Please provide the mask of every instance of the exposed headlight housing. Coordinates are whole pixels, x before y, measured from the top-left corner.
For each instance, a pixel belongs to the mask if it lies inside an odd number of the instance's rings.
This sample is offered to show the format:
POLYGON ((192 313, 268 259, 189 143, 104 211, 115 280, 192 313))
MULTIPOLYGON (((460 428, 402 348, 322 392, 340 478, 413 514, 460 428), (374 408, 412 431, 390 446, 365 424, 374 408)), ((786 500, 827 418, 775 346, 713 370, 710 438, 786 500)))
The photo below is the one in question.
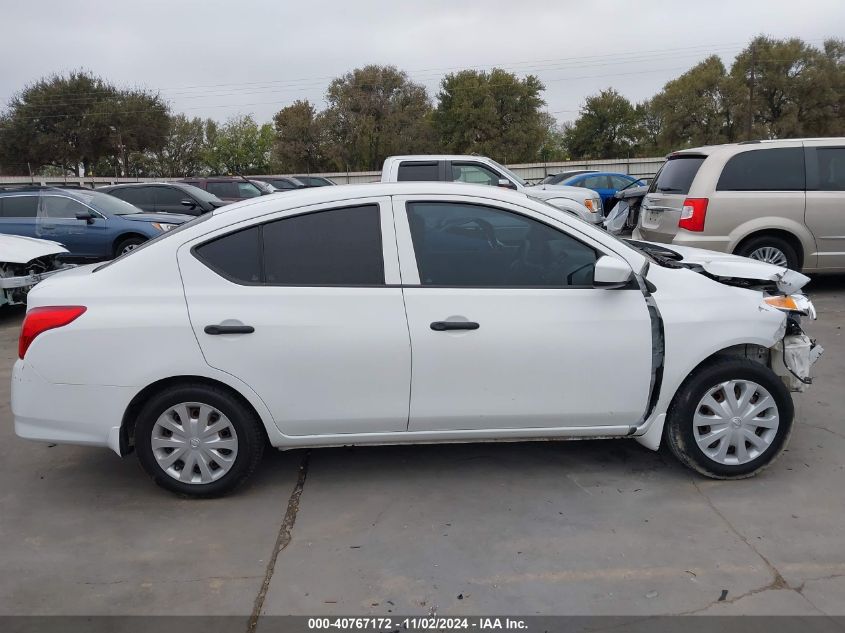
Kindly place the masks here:
POLYGON ((174 228, 179 225, 169 223, 165 223, 153 222, 152 226, 158 230, 164 232, 168 231, 174 228))
POLYGON ((814 306, 807 296, 800 294, 795 294, 791 295, 776 295, 764 297, 763 302, 768 305, 782 311, 796 313, 811 317, 812 319, 816 319, 816 312, 814 306))

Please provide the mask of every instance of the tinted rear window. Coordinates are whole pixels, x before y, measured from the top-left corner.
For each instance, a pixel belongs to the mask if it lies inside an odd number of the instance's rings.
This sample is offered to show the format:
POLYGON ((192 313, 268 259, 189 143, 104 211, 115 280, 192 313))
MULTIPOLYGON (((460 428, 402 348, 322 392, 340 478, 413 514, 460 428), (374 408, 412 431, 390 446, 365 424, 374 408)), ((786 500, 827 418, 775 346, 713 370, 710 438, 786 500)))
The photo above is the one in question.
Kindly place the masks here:
POLYGON ((379 208, 376 204, 303 214, 267 223, 263 229, 263 242, 266 282, 270 284, 291 285, 380 285, 384 283, 383 258, 379 208))
POLYGON ((399 181, 439 181, 439 175, 438 162, 433 161, 427 162, 402 162, 399 167, 397 177, 399 181))
POLYGON ((722 171, 717 186, 717 190, 738 191, 803 191, 805 187, 804 149, 797 148, 777 148, 752 150, 738 154, 729 159, 722 171))
POLYGON ((38 197, 33 195, 26 196, 12 196, 0 198, 0 211, 2 211, 2 217, 19 218, 35 218, 37 214, 38 204, 38 197))
POLYGON ((688 194, 692 183, 699 169, 706 157, 698 155, 679 155, 670 157, 660 170, 648 191, 684 195, 688 194))
POLYGON ((254 226, 249 228, 231 233, 204 244, 196 248, 196 254, 206 265, 219 274, 234 281, 253 283, 260 283, 262 275, 260 256, 260 226, 254 226))

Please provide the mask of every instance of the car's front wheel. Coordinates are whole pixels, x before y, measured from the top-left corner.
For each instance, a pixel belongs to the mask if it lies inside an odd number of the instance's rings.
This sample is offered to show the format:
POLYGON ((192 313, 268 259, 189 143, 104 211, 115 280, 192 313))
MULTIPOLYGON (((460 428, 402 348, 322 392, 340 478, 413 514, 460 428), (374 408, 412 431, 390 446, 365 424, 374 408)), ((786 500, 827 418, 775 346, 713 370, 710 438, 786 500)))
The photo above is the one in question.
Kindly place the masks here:
POLYGON ((146 241, 146 239, 142 237, 135 236, 126 238, 119 242, 115 248, 115 257, 123 255, 135 249, 146 241))
POLYGON ((770 464, 782 451, 790 435, 793 421, 793 404, 789 393, 782 381, 768 367, 744 358, 724 358, 704 365, 691 374, 679 389, 670 407, 664 431, 669 448, 681 462, 700 473, 713 478, 726 479, 752 476, 770 464))
POLYGON ((138 415, 135 428, 135 442, 139 460, 144 469, 159 486, 182 495, 198 497, 212 497, 226 494, 244 482, 255 470, 263 453, 265 438, 258 419, 250 409, 224 390, 204 384, 185 384, 167 388, 149 400, 138 415))

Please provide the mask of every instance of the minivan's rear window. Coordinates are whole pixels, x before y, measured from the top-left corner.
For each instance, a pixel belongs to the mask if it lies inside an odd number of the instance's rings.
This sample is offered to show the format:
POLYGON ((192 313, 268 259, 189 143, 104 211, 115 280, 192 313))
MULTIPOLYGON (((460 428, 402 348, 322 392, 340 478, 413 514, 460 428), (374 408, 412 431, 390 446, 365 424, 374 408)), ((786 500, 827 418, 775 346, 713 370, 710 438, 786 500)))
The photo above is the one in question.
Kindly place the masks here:
POLYGON ((684 195, 688 194, 692 183, 698 171, 706 156, 681 154, 670 157, 658 173, 649 190, 651 192, 655 192, 684 195))

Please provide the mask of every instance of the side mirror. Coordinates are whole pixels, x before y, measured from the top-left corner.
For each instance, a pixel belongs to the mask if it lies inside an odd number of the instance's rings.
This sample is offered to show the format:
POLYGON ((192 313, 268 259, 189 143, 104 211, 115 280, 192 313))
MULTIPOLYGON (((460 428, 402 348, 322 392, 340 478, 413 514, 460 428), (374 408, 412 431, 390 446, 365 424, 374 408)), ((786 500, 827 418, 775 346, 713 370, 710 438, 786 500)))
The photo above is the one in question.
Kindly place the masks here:
POLYGON ((84 221, 88 224, 93 224, 94 220, 94 216, 88 211, 83 211, 79 212, 76 212, 75 216, 77 220, 84 221))
POLYGON ((181 205, 190 208, 188 209, 193 209, 197 207, 196 202, 190 199, 183 199, 180 203, 181 205))
POLYGON ((507 178, 500 178, 498 181, 497 186, 504 188, 516 189, 516 185, 507 178))
POLYGON ((595 288, 603 288, 607 289, 620 288, 627 286, 633 278, 633 271, 627 263, 614 257, 605 255, 600 257, 596 262, 594 269, 594 279, 593 284, 595 288))

